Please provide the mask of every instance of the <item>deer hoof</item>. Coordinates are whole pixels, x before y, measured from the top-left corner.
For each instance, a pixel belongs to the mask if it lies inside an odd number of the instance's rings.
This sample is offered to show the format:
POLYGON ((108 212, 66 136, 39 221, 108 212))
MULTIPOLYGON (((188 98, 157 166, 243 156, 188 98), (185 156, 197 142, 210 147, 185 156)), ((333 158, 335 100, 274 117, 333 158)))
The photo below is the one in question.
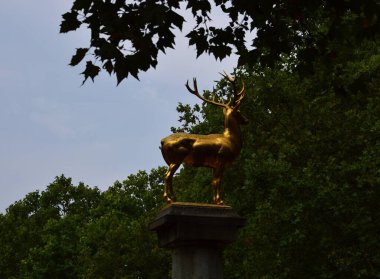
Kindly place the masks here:
POLYGON ((169 204, 173 202, 175 202, 175 201, 174 197, 173 199, 171 198, 166 194, 163 195, 163 196, 166 201, 167 204, 169 204))
POLYGON ((216 199, 214 199, 214 203, 217 205, 223 205, 224 203, 222 199, 218 198, 216 199))

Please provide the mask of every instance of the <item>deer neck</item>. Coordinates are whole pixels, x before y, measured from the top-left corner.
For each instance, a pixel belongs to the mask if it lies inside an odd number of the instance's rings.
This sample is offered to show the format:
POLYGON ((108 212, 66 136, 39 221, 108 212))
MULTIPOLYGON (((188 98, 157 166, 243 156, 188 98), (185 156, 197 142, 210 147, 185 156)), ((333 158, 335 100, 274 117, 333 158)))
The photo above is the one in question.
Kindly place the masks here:
POLYGON ((235 145, 236 146, 241 148, 242 142, 241 131, 240 126, 237 120, 229 113, 227 113, 225 117, 225 127, 223 135, 231 140, 235 145))

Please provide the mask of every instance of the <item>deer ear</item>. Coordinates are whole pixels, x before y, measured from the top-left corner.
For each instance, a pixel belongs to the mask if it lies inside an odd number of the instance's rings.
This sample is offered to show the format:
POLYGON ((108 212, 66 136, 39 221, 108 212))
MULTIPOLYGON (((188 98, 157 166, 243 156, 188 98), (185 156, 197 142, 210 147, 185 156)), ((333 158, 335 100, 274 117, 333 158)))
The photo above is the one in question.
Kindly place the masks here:
POLYGON ((227 109, 225 108, 223 108, 223 114, 226 115, 227 109))

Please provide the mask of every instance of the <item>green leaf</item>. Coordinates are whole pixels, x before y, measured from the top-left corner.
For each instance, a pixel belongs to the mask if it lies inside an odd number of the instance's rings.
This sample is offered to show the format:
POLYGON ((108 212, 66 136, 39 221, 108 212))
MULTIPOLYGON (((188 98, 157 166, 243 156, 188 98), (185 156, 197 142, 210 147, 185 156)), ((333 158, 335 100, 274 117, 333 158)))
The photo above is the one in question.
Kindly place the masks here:
POLYGON ((165 49, 168 48, 174 48, 175 40, 174 42, 175 36, 169 29, 168 31, 164 32, 161 33, 159 38, 157 42, 157 48, 163 52, 165 53, 165 49))
POLYGON ((85 71, 80 74, 82 74, 86 77, 85 78, 82 84, 82 86, 89 77, 94 81, 95 76, 97 76, 100 70, 100 67, 94 65, 91 61, 87 61, 86 67, 85 71))
POLYGON ((124 79, 128 77, 128 66, 125 61, 125 58, 121 57, 119 58, 117 58, 114 65, 114 70, 116 74, 117 81, 117 85, 119 85, 122 81, 124 79))
POLYGON ((208 12, 212 11, 211 10, 211 6, 210 1, 206 0, 190 0, 187 5, 187 9, 191 9, 194 16, 195 15, 196 15, 199 10, 201 12, 203 16, 206 16, 208 12))
POLYGON ((69 65, 72 66, 74 66, 78 64, 82 61, 88 50, 88 48, 77 48, 76 50, 76 54, 74 55, 73 56, 69 65))
POLYGON ((176 0, 168 0, 168 6, 171 7, 178 8, 176 9, 180 8, 180 4, 179 6, 180 1, 176 0))
POLYGON ((85 14, 86 13, 87 13, 94 1, 92 0, 75 0, 72 7, 73 10, 77 10, 78 11, 83 10, 85 14))
POLYGON ((107 72, 111 75, 114 69, 114 68, 113 64, 111 60, 108 60, 103 66, 104 70, 105 68, 107 72))
POLYGON ((198 30, 194 30, 187 34, 186 37, 189 38, 189 45, 194 45, 195 43, 197 50, 197 57, 198 57, 204 52, 208 50, 209 45, 206 37, 204 28, 199 28, 198 30))
POLYGON ((68 12, 62 15, 63 19, 63 20, 60 26, 60 33, 66 33, 70 31, 73 31, 80 27, 81 23, 77 18, 78 17, 78 13, 75 11, 70 11, 72 12, 68 12))
POLYGON ((210 49, 210 53, 211 53, 216 57, 214 58, 219 59, 221 60, 225 58, 227 56, 231 55, 232 48, 228 46, 222 45, 220 46, 211 46, 210 49))
POLYGON ((171 10, 169 10, 166 14, 167 17, 170 22, 171 22, 181 30, 182 30, 183 22, 185 21, 183 17, 175 12, 171 10))

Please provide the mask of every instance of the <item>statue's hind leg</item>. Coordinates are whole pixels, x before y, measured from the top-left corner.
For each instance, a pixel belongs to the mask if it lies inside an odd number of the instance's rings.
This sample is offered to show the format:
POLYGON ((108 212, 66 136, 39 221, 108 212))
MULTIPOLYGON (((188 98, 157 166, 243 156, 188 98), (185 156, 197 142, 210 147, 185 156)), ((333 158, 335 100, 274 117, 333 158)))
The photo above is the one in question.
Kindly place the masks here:
POLYGON ((223 168, 221 167, 217 168, 214 168, 213 171, 213 178, 212 182, 213 192, 213 202, 218 205, 222 205, 223 203, 223 199, 222 201, 220 191, 221 179, 223 172, 223 168))
POLYGON ((175 202, 175 198, 172 185, 172 179, 174 174, 179 167, 180 165, 180 163, 176 164, 172 163, 173 164, 170 164, 168 169, 165 175, 164 180, 164 192, 163 197, 166 199, 167 203, 175 202))

